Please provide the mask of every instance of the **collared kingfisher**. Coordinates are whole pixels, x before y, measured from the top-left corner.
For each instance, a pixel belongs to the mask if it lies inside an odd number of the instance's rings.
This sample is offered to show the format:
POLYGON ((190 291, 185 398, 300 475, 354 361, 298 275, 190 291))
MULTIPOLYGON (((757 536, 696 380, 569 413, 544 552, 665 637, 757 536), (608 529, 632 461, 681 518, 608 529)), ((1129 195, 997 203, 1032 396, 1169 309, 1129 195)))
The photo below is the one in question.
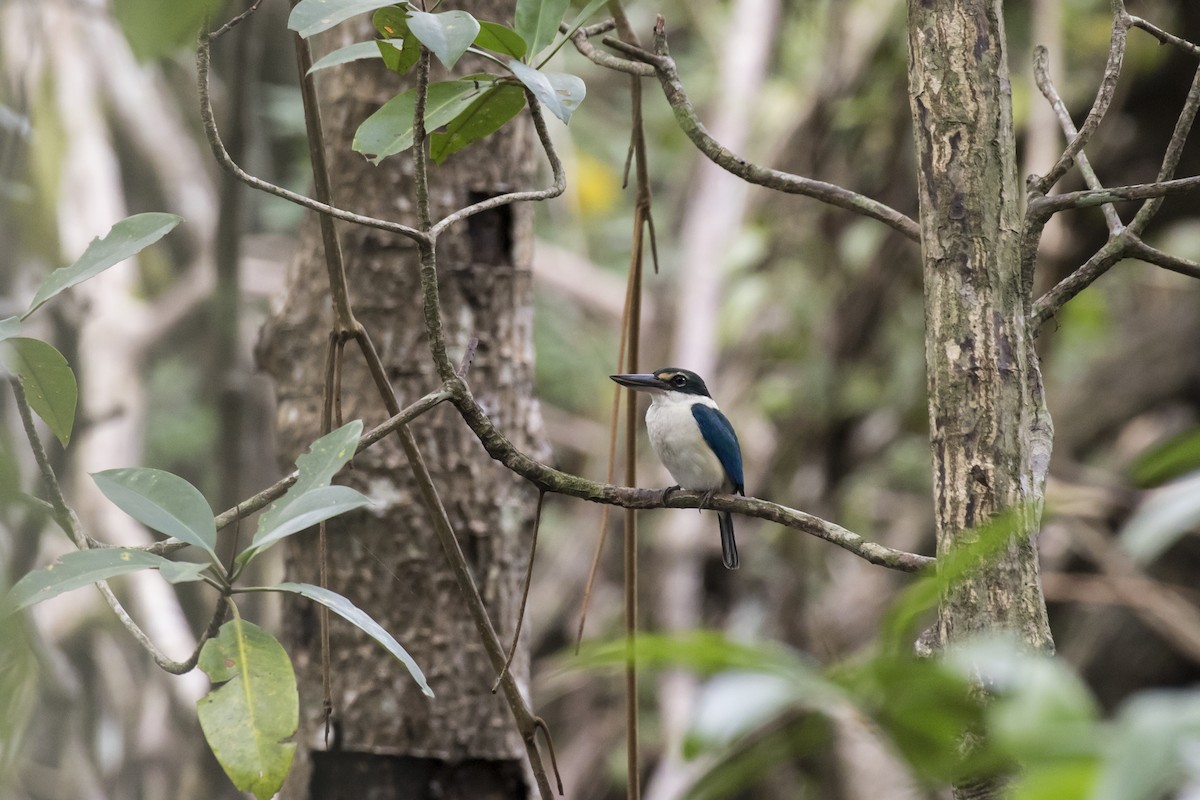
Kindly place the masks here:
MULTIPOLYGON (((706 492, 702 507, 719 491, 744 494, 742 457, 737 436, 729 420, 719 409, 699 375, 689 370, 667 367, 651 373, 610 375, 616 383, 650 394, 651 404, 646 415, 647 428, 653 450, 681 489, 706 492)), ((737 570, 739 563, 731 512, 718 512, 724 567, 737 570)))

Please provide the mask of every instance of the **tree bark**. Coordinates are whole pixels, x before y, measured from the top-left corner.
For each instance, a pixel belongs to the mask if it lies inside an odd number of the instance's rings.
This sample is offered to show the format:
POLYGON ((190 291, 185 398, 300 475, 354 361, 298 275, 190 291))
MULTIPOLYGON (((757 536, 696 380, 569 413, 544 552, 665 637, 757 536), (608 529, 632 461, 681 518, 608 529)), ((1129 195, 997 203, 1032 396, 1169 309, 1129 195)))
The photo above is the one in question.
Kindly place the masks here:
POLYGON ((1022 196, 1019 191, 1004 32, 999 0, 957 0, 947 3, 909 0, 910 89, 918 155, 926 318, 926 352, 938 554, 947 553, 1000 512, 1015 512, 1014 534, 1006 552, 949 589, 940 608, 939 631, 943 645, 980 631, 1007 629, 1019 633, 1031 647, 1046 649, 1053 647, 1040 586, 1035 541, 1051 444, 1051 426, 1044 405, 1039 368, 1027 324, 1029 290, 1021 276, 1019 254, 1022 196))
MULTIPOLYGON (((981 632, 1004 630, 1017 634, 1029 647, 1051 652, 1053 644, 1040 583, 1036 540, 1053 437, 1032 338, 1027 326, 1031 288, 1020 267, 1020 237, 1023 205, 1018 180, 1005 36, 1000 0, 909 0, 909 84, 917 152, 923 257, 928 395, 938 556, 942 556, 978 536, 978 529, 1003 512, 1011 513, 1012 533, 1005 550, 948 587, 941 599, 937 629, 942 647, 981 632)), ((988 798, 1000 796, 1000 782, 955 787, 956 798, 988 798)))
MULTIPOLYGON (((291 798, 523 798, 528 794, 522 743, 504 702, 490 692, 495 676, 421 502, 401 448, 382 446, 358 456, 348 480, 374 501, 367 512, 339 519, 329 530, 329 584, 372 615, 404 645, 422 667, 437 697, 425 698, 400 664, 355 629, 330 619, 330 642, 336 724, 327 747, 323 736, 319 618, 312 605, 300 601, 288 608, 289 640, 301 691, 300 758, 284 793, 291 798)), ((450 352, 463 352, 471 335, 481 340, 471 372, 472 390, 518 447, 541 451, 540 418, 532 390, 531 207, 522 204, 478 215, 442 237, 438 247, 441 297, 450 352)), ((501 639, 514 631, 536 496, 519 478, 493 462, 453 411, 439 409, 412 426, 501 639)), ((399 237, 364 228, 339 226, 355 314, 369 332, 403 405, 441 383, 427 351, 416 248, 399 237)), ((285 303, 265 329, 259 357, 278 383, 280 460, 288 463, 319 434, 323 372, 331 317, 321 237, 310 219, 289 282, 285 303)), ((398 89, 377 64, 361 62, 322 72, 323 109, 334 200, 344 207, 414 225, 410 153, 372 165, 350 148, 357 125, 398 89)), ((533 150, 528 121, 524 118, 431 171, 431 210, 436 218, 472 201, 531 183, 533 150)), ((378 423, 386 413, 353 342, 346 347, 341 391, 343 416, 378 423)), ((319 557, 315 533, 296 537, 289 556, 289 579, 317 582, 319 557)), ((478 0, 463 7, 483 19, 511 19, 512 2, 478 0)), ((512 670, 523 681, 528 681, 528 652, 520 649, 512 670)))

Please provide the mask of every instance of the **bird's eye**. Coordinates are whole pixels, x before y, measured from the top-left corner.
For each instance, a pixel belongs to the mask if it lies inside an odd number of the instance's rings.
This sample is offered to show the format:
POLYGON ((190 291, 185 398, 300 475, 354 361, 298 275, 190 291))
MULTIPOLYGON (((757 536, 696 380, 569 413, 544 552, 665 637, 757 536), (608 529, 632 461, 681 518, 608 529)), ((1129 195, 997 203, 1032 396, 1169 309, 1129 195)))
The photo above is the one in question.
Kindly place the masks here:
POLYGON ((676 375, 672 380, 672 384, 677 387, 681 388, 685 386, 687 382, 685 376, 681 375, 676 375))

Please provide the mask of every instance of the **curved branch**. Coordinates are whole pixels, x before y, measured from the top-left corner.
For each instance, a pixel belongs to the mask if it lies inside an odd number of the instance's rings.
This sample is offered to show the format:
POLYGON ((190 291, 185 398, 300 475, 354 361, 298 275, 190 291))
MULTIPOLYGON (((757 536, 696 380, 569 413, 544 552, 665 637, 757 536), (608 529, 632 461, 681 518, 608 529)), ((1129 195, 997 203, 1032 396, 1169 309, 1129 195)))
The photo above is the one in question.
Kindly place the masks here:
POLYGON ((489 198, 458 210, 449 214, 430 228, 429 233, 430 239, 435 239, 447 228, 451 225, 473 215, 501 206, 522 202, 541 201, 559 197, 566 189, 566 180, 563 166, 550 137, 539 101, 527 88, 525 89, 526 99, 538 138, 550 164, 554 181, 551 187, 540 190, 515 191, 489 198))
POLYGON ((650 52, 612 37, 603 37, 603 42, 633 59, 653 67, 680 128, 703 154, 720 167, 750 183, 792 194, 798 194, 881 221, 913 241, 920 242, 920 227, 914 220, 901 212, 873 199, 840 186, 760 166, 747 161, 720 144, 704 128, 679 78, 675 62, 669 55, 661 16, 655 28, 655 53, 650 52))
POLYGON ((1200 46, 1182 38, 1169 33, 1141 18, 1133 15, 1127 15, 1127 19, 1132 27, 1140 28, 1155 38, 1162 44, 1169 44, 1179 47, 1194 57, 1200 58, 1200 46))
POLYGON ((1069 143, 1057 162, 1044 176, 1031 181, 1029 189, 1036 194, 1045 194, 1072 166, 1076 157, 1083 149, 1102 121, 1111 103, 1123 63, 1128 29, 1130 22, 1118 2, 1114 11, 1114 17, 1108 58, 1093 106, 1083 124, 1069 143))
POLYGON ((517 449, 495 426, 474 399, 465 383, 457 379, 446 388, 453 393, 453 401, 464 420, 479 439, 491 457, 542 490, 629 509, 677 508, 701 508, 734 512, 774 522, 810 534, 843 548, 871 563, 904 572, 917 572, 936 563, 934 558, 883 546, 826 520, 762 499, 721 494, 713 496, 710 502, 705 502, 705 492, 674 491, 664 498, 664 491, 599 483, 560 471, 539 462, 517 449))
POLYGON ((250 174, 241 168, 229 155, 220 137, 212 106, 209 80, 212 34, 202 34, 197 47, 196 68, 201 121, 211 150, 218 163, 236 178, 251 187, 333 218, 397 234, 419 243, 428 239, 427 235, 409 226, 344 210, 291 191, 250 174))

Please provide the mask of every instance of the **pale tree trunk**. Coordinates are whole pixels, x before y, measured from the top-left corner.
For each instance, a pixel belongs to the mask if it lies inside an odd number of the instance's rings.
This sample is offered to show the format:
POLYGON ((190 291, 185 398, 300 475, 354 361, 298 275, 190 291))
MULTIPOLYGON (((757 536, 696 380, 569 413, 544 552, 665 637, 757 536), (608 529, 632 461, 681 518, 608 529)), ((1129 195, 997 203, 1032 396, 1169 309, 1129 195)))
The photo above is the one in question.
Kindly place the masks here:
MULTIPOLYGON (((942 600, 937 627, 943 647, 979 632, 1003 630, 1015 633, 1031 648, 1048 651, 1053 647, 1039 578, 1036 542, 1052 433, 1045 407, 1036 355, 1027 325, 1030 288, 1019 267, 1022 196, 1018 179, 1004 32, 1000 0, 956 0, 936 3, 909 0, 910 91, 917 149, 925 289, 926 351, 938 555, 943 555, 973 537, 973 530, 1002 512, 1013 511, 1013 536, 1002 554, 950 587, 942 600)), ((959 797, 994 797, 999 789, 992 785, 957 789, 959 797)))
MULTIPOLYGON (((523 798, 528 794, 523 746, 507 706, 491 689, 496 677, 423 507, 401 448, 384 445, 357 456, 348 479, 374 502, 368 511, 339 519, 329 528, 328 583, 374 617, 408 649, 427 675, 436 699, 425 698, 400 664, 358 631, 332 618, 329 632, 335 725, 326 747, 322 722, 321 654, 317 611, 304 600, 287 607, 287 633, 301 689, 301 752, 283 795, 290 798, 523 798)), ((519 205, 477 215, 439 239, 440 295, 450 353, 461 353, 472 335, 481 341, 470 374, 473 391, 496 423, 520 448, 541 452, 540 419, 532 391, 531 206, 519 205)), ((514 629, 536 495, 522 480, 493 462, 458 416, 448 409, 425 415, 412 426, 498 633, 506 641, 514 629)), ((373 229, 339 226, 355 314, 371 335, 402 405, 440 385, 424 333, 416 249, 406 240, 373 229)), ((259 358, 277 382, 280 460, 288 463, 319 434, 323 377, 331 315, 324 257, 315 220, 306 227, 283 306, 268 324, 259 358)), ((414 224, 410 153, 396 156, 375 167, 350 148, 356 126, 398 89, 376 62, 332 69, 321 75, 322 105, 334 201, 362 213, 414 224)), ((435 219, 478 198, 532 184, 533 149, 529 120, 525 117, 431 170, 431 205, 435 219)), ((353 343, 347 345, 342 391, 343 418, 378 423, 387 413, 353 343)), ((318 582, 318 539, 310 532, 293 540, 288 567, 289 579, 318 582)), ((511 20, 512 3, 479 0, 463 7, 482 19, 511 20)), ((522 647, 512 668, 521 682, 528 684, 528 654, 522 647)))

